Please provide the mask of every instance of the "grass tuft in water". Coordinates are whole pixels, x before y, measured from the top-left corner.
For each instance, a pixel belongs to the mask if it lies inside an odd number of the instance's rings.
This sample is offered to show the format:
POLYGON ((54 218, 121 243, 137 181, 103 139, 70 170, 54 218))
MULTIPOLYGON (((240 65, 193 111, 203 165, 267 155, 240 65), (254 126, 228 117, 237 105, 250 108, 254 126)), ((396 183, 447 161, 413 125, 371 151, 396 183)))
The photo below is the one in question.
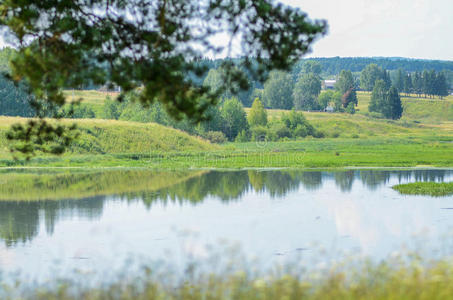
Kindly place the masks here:
POLYGON ((402 184, 391 187, 396 190, 402 194, 415 195, 443 196, 453 195, 453 182, 446 183, 428 182, 416 182, 414 183, 402 184))

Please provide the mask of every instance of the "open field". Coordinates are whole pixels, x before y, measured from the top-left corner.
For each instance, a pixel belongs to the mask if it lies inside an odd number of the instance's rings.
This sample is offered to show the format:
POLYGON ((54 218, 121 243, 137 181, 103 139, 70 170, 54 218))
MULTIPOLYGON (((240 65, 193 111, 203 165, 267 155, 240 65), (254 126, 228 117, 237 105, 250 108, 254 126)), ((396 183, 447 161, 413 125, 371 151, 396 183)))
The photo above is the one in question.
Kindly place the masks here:
MULTIPOLYGON (((420 97, 414 94, 407 96, 402 93, 401 97, 404 109, 402 121, 411 122, 415 121, 425 123, 434 123, 438 124, 442 122, 453 122, 453 96, 451 95, 442 99, 436 98, 432 99, 428 98, 420 97)), ((97 116, 101 116, 102 106, 107 97, 113 99, 119 94, 116 92, 106 92, 91 90, 84 91, 76 90, 68 90, 64 92, 68 100, 72 101, 82 98, 84 103, 92 108, 95 112, 97 116)), ((368 107, 371 96, 371 92, 362 92, 357 92, 358 99, 357 114, 362 115, 368 113, 368 107)), ((305 112, 308 119, 319 119, 318 115, 331 115, 331 117, 344 114, 334 114, 310 112, 305 112)), ((268 115, 270 118, 275 117, 279 117, 284 110, 268 110, 268 115)))
MULTIPOLYGON (((419 97, 415 94, 408 97, 403 94, 401 96, 404 109, 403 116, 399 123, 410 122, 437 124, 444 122, 453 122, 453 96, 451 95, 442 99, 437 98, 431 99, 429 98, 419 97)), ((357 92, 358 100, 357 113, 353 116, 340 113, 310 112, 304 112, 304 113, 308 120, 329 119, 344 118, 356 117, 361 115, 366 117, 365 119, 372 121, 379 120, 377 119, 366 116, 369 112, 368 107, 371 97, 371 92, 357 92)), ((279 118, 282 113, 287 112, 286 110, 268 109, 268 118, 279 118)), ((247 107, 245 111, 250 111, 247 107)))
POLYGON ((101 116, 104 102, 107 98, 114 99, 120 93, 116 92, 108 92, 93 90, 65 90, 64 94, 69 102, 77 101, 82 98, 82 103, 92 108, 96 115, 97 116, 101 116))
MULTIPOLYGON (((421 98, 414 94, 413 94, 408 97, 403 94, 402 93, 401 98, 404 110, 402 120, 405 121, 416 121, 424 123, 428 123, 453 122, 453 96, 444 97, 443 99, 435 98, 433 99, 421 97, 421 98)), ((368 112, 368 107, 372 93, 366 92, 358 92, 358 113, 363 114, 368 112)))

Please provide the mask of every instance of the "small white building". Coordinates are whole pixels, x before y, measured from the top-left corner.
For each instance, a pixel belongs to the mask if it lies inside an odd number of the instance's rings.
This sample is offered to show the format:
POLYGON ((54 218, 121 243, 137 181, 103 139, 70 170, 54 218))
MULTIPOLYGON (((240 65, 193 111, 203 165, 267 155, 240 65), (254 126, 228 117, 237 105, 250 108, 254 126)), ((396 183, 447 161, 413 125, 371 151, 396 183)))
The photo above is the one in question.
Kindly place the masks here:
POLYGON ((326 112, 332 113, 335 112, 335 108, 331 106, 327 106, 325 109, 325 113, 326 112))
POLYGON ((333 89, 335 88, 336 80, 324 80, 322 83, 322 88, 326 90, 329 89, 333 89))

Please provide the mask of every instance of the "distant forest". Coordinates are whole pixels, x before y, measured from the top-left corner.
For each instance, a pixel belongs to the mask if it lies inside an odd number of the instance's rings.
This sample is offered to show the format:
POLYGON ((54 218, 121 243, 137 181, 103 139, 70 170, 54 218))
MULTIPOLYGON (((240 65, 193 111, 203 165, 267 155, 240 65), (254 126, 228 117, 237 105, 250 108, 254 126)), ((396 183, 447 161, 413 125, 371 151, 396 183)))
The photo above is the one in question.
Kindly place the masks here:
MULTIPOLYGON (((384 69, 390 71, 401 69, 411 73, 414 72, 421 72, 425 70, 435 70, 436 72, 445 71, 453 72, 453 61, 432 60, 414 59, 395 57, 396 58, 374 57, 333 57, 331 58, 308 58, 300 60, 294 67, 292 73, 299 74, 303 66, 306 61, 316 61, 320 63, 322 68, 322 75, 328 77, 338 75, 343 70, 348 70, 354 73, 361 72, 368 64, 375 64, 384 69)), ((211 60, 209 59, 205 59, 201 61, 211 69, 220 67, 224 59, 211 60)))
POLYGON ((335 75, 340 73, 344 69, 353 72, 361 72, 368 64, 375 64, 382 68, 390 71, 400 69, 402 69, 408 72, 421 72, 424 70, 435 70, 436 72, 445 71, 453 71, 453 61, 428 60, 401 58, 386 58, 374 57, 370 58, 366 57, 358 57, 346 58, 335 57, 331 58, 311 58, 302 60, 301 66, 305 60, 312 60, 317 61, 321 64, 323 72, 328 75, 335 75))
MULTIPOLYGON (((300 60, 293 68, 292 72, 293 78, 296 78, 301 72, 306 61, 315 61, 320 63, 321 67, 321 76, 325 79, 334 77, 340 74, 341 70, 347 70, 353 73, 359 73, 366 68, 367 65, 374 64, 390 72, 400 69, 410 73, 419 72, 426 70, 433 70, 437 72, 443 71, 446 75, 450 86, 453 88, 453 61, 413 59, 398 57, 332 57, 330 58, 308 58, 300 60)), ((5 48, 0 50, 0 72, 4 72, 8 70, 8 60, 14 55, 14 51, 10 48, 5 48)), ((210 69, 218 69, 226 59, 203 59, 198 62, 210 69)), ((194 80, 202 83, 206 77, 201 77, 194 80)), ((94 86, 84 87, 86 89, 95 89, 100 87, 94 86)), ((262 86, 258 83, 256 87, 262 86)))

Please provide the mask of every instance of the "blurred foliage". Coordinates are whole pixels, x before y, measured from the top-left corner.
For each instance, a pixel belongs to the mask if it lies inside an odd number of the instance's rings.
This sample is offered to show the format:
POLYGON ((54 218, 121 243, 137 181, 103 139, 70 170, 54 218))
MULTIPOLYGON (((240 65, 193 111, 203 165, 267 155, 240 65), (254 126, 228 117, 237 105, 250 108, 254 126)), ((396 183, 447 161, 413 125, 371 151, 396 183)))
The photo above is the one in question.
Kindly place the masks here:
MULTIPOLYGON (((18 50, 11 60, 12 76, 15 81, 25 80, 36 98, 60 107, 66 103, 62 88, 78 88, 89 85, 104 85, 110 88, 119 88, 121 92, 117 98, 120 103, 131 91, 140 103, 150 105, 157 101, 161 103, 170 115, 178 119, 185 117, 195 121, 206 119, 205 111, 218 101, 219 96, 227 91, 234 93, 251 88, 242 67, 255 77, 263 80, 270 69, 289 70, 292 65, 310 50, 310 46, 315 39, 326 33, 327 26, 325 21, 312 21, 302 11, 266 0, 211 0, 205 1, 189 0, 159 0, 155 1, 137 0, 128 1, 120 0, 63 0, 25 1, 3 0, 0 6, 0 25, 7 28, 7 38, 18 50), (222 64, 222 85, 214 90, 189 78, 200 78, 209 70, 197 61, 207 55, 230 54, 236 42, 240 44, 242 58, 237 66, 232 60, 225 60, 222 64), (223 34, 231 38, 224 46, 213 43, 213 37, 223 34)), ((16 127, 11 129, 17 134, 11 134, 12 139, 17 138, 28 146, 16 147, 15 151, 27 153, 43 148, 31 146, 35 139, 22 139, 22 132, 49 134, 47 140, 57 143, 61 134, 52 132, 53 126, 47 125, 44 132, 32 127, 35 121, 22 129, 16 127)))

